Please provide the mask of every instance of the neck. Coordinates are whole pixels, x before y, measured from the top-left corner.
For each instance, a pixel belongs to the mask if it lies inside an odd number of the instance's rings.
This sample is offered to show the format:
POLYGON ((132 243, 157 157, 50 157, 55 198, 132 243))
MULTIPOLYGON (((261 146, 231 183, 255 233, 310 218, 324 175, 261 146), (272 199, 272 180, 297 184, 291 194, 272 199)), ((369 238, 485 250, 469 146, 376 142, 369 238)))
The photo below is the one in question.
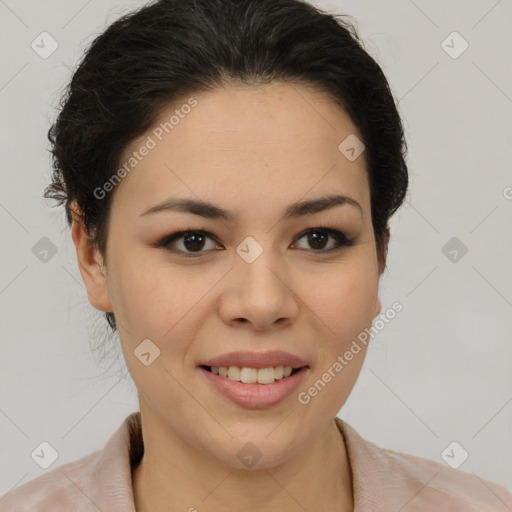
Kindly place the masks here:
POLYGON ((144 454, 140 463, 132 472, 134 499, 137 512, 167 512, 181 510, 191 512, 221 512, 242 509, 246 512, 268 512, 278 510, 286 512, 312 512, 330 510, 353 511, 353 501, 351 473, 343 437, 333 420, 318 438, 294 457, 279 465, 266 469, 237 469, 226 465, 182 440, 168 425, 162 425, 154 416, 149 418, 141 403, 141 414, 144 445, 144 454))

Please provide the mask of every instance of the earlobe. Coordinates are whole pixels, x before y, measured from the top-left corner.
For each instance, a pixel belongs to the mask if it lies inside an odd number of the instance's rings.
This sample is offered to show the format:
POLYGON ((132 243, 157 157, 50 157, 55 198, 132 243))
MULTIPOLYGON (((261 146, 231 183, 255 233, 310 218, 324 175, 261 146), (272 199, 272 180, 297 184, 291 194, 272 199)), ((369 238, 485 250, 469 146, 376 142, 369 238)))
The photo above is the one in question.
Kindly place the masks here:
POLYGON ((388 251, 390 236, 390 231, 389 226, 386 226, 383 233, 381 254, 380 252, 379 257, 379 275, 382 275, 385 269, 386 265, 388 251))
POLYGON ((72 208, 71 212, 73 220, 72 229, 72 237, 76 250, 78 266, 87 291, 88 299, 92 306, 101 311, 109 312, 113 310, 109 297, 106 270, 102 257, 98 249, 91 242, 83 221, 77 209, 72 208))
POLYGON ((375 305, 374 314, 374 318, 380 314, 382 307, 382 305, 379 297, 378 296, 375 305))

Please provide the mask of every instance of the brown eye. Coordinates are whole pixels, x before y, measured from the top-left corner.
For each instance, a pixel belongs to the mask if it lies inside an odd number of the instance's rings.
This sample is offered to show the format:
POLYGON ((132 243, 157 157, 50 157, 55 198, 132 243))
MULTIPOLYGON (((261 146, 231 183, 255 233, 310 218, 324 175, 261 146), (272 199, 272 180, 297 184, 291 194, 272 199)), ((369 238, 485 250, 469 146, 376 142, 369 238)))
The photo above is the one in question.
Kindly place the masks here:
POLYGON ((310 244, 313 249, 318 250, 324 249, 329 239, 329 235, 323 232, 316 231, 314 232, 310 232, 307 236, 308 243, 310 244))
MULTIPOLYGON (((214 236, 206 231, 202 230, 187 230, 180 231, 166 237, 156 244, 157 246, 164 247, 170 251, 186 257, 198 257, 207 252, 218 249, 219 245, 214 236), (210 249, 206 248, 209 239, 212 243, 210 249)), ((347 238, 345 234, 335 229, 329 228, 320 227, 309 229, 301 234, 298 239, 306 239, 309 247, 304 249, 320 254, 327 253, 355 244, 353 240, 347 238), (334 240, 334 245, 329 246, 329 239, 334 240)))
POLYGON ((205 238, 203 234, 199 233, 191 233, 183 236, 183 244, 186 249, 195 252, 200 251, 204 246, 205 242, 205 238))
POLYGON ((339 249, 346 246, 352 246, 354 242, 351 239, 347 238, 345 234, 337 230, 330 228, 311 228, 301 235, 298 239, 306 238, 307 242, 313 250, 315 252, 327 253, 328 252, 339 249), (335 243, 334 247, 327 248, 329 238, 334 239, 335 243))
POLYGON ((203 250, 207 244, 205 243, 209 240, 213 241, 211 249, 215 250, 217 247, 214 236, 202 230, 187 230, 178 232, 166 237, 157 244, 158 246, 168 248, 170 251, 184 255, 186 257, 194 257, 208 251, 203 250))

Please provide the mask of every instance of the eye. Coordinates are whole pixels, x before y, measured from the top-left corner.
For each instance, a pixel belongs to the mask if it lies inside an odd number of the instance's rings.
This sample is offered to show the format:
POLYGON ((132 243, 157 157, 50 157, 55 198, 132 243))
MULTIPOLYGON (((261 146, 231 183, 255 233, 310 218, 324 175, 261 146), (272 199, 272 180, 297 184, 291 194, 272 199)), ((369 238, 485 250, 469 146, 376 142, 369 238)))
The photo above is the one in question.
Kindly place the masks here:
MULTIPOLYGON (((156 245, 168 248, 170 251, 184 255, 186 257, 195 257, 195 252, 200 254, 205 245, 207 239, 214 241, 215 239, 211 234, 203 230, 186 230, 184 231, 180 231, 166 237, 156 245), (172 247, 173 244, 181 247, 172 247), (177 245, 176 242, 180 242, 177 245)), ((218 246, 214 244, 213 250, 218 246)))
MULTIPOLYGON (((216 250, 219 246, 215 237, 210 233, 202 229, 198 230, 190 230, 190 229, 171 234, 165 237, 157 243, 157 247, 164 247, 172 252, 177 253, 186 257, 195 257, 201 255, 205 246, 208 240, 213 241, 211 250, 216 250)), ((354 245, 354 240, 349 238, 342 232, 332 228, 321 227, 311 228, 299 235, 298 240, 305 238, 312 248, 312 251, 316 253, 326 253, 341 249, 341 248, 354 245), (334 239, 334 247, 324 249, 329 238, 334 239)))
POLYGON ((349 238, 342 232, 335 229, 324 227, 319 227, 315 228, 311 228, 298 237, 299 240, 305 238, 312 248, 314 252, 325 253, 341 249, 341 248, 354 245, 354 240, 349 238), (330 237, 335 240, 335 246, 327 249, 325 247, 327 242, 330 237))

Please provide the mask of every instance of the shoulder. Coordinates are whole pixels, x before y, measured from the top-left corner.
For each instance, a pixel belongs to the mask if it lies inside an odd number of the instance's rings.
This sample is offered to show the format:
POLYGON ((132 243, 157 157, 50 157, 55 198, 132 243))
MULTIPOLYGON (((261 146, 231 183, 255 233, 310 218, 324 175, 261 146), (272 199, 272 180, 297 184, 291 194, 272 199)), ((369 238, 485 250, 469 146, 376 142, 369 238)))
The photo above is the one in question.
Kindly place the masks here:
POLYGON ((419 510, 426 510, 430 507, 434 507, 437 511, 457 512, 463 510, 467 512, 497 512, 501 511, 506 512, 512 510, 512 491, 480 477, 476 474, 452 468, 439 462, 420 457, 381 448, 381 456, 384 462, 384 467, 396 475, 398 481, 409 493, 411 504, 419 510))
POLYGON ((355 500, 359 500, 371 510, 373 505, 376 510, 401 510, 409 512, 416 511, 435 510, 439 512, 510 512, 512 508, 512 491, 482 478, 475 474, 452 468, 440 462, 383 448, 362 438, 355 429, 337 417, 336 423, 344 437, 352 471, 355 500), (382 508, 383 500, 386 508, 382 508))
POLYGON ((0 496, 0 512, 74 512, 91 512, 121 510, 128 512, 135 512, 132 490, 131 469, 141 458, 143 451, 143 444, 141 430, 140 411, 129 415, 107 441, 103 448, 77 460, 63 464, 23 484, 0 496))
POLYGON ((94 468, 102 451, 97 451, 79 459, 59 466, 23 484, 0 496, 0 512, 60 512, 69 511, 70 504, 76 504, 74 510, 86 511, 93 510, 97 512, 97 508, 92 506, 88 508, 85 502, 87 498, 81 490, 85 487, 86 482, 94 472, 94 468), (84 501, 84 507, 79 506, 84 501))

